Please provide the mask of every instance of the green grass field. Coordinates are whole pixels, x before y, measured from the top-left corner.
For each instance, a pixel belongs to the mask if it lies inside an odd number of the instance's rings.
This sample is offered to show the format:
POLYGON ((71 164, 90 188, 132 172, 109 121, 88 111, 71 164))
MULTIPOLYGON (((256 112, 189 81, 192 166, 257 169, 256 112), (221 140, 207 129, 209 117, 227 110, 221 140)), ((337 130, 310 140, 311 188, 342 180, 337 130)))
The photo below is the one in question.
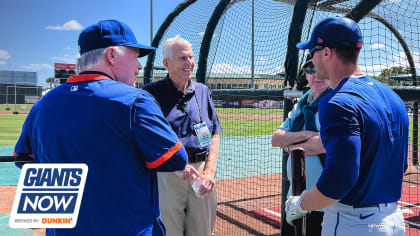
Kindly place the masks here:
POLYGON ((0 146, 11 145, 15 145, 16 142, 20 134, 20 131, 24 121, 27 115, 0 115, 0 146))
POLYGON ((282 123, 278 121, 267 121, 255 120, 233 119, 220 119, 223 130, 221 134, 222 137, 233 136, 245 136, 268 135, 272 135, 275 129, 282 123))
MULTIPOLYGON (((243 136, 266 135, 271 135, 275 130, 283 122, 273 121, 249 120, 227 119, 220 119, 221 124, 223 129, 221 136, 243 136)), ((410 126, 409 127, 409 140, 411 144, 413 128, 412 117, 409 117, 410 126)), ((420 137, 418 140, 418 146, 420 143, 420 137)), ((418 125, 420 128, 420 119, 418 125)))
MULTIPOLYGON (((271 135, 278 126, 282 123, 278 121, 244 120, 246 119, 220 119, 223 128, 222 137, 235 136, 244 136, 267 135, 271 135)), ((0 146, 9 145, 14 145, 16 142, 20 134, 20 130, 27 115, 0 115, 0 146)), ((246 114, 261 114, 260 112, 268 110, 273 112, 274 109, 253 109, 256 111, 252 111, 249 109, 243 109, 244 113, 249 112, 246 114)), ((412 117, 410 117, 410 141, 411 143, 412 129, 412 117)), ((242 109, 238 109, 234 108, 236 109, 232 109, 231 113, 236 112, 240 113, 242 109)), ((222 112, 226 112, 228 110, 223 108, 222 112)), ((276 114, 281 114, 281 111, 276 111, 276 114)), ((274 114, 272 113, 263 113, 266 114, 274 114)), ((418 143, 420 144, 420 139, 418 143)), ((420 127, 420 121, 419 124, 420 127)))
MULTIPOLYGON (((22 111, 22 107, 25 107, 25 110, 30 110, 32 108, 33 104, 16 104, 16 110, 20 111, 21 109, 22 111)), ((2 110, 6 110, 6 108, 10 108, 8 109, 13 110, 15 109, 15 104, 7 104, 9 105, 4 104, 0 104, 0 111, 2 110)))
POLYGON ((272 115, 283 115, 283 109, 267 109, 249 108, 216 108, 216 111, 218 114, 223 113, 243 114, 253 114, 272 115))
MULTIPOLYGON (((409 117, 410 124, 409 129, 409 143, 411 143, 413 131, 413 126, 412 119, 413 121, 412 117, 409 117)), ((420 143, 420 138, 418 138, 418 147, 420 143)), ((418 122, 418 127, 420 127, 420 119, 418 122)))

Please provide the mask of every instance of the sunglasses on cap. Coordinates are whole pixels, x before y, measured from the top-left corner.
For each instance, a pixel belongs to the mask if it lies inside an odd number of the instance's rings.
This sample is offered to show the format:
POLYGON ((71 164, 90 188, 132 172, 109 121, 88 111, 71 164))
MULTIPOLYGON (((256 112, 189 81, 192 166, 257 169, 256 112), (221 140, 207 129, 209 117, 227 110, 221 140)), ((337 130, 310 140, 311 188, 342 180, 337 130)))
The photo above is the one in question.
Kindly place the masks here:
POLYGON ((314 67, 308 67, 304 69, 304 72, 308 74, 311 74, 312 75, 316 73, 316 71, 314 67))
POLYGON ((314 52, 319 51, 324 49, 326 47, 320 46, 315 46, 314 48, 310 49, 309 48, 309 52, 313 57, 314 52))

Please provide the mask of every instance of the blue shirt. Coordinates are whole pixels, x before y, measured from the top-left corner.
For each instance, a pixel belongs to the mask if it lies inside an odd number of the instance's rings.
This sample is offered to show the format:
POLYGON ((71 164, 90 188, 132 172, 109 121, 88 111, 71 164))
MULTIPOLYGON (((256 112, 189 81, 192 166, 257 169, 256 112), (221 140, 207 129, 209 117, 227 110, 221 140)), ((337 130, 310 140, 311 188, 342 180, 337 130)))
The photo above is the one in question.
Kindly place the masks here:
MULTIPOLYGON (((322 172, 323 168, 318 156, 314 154, 314 156, 305 156, 306 178, 306 189, 311 189, 317 182, 322 172)), ((293 109, 289 112, 288 117, 284 122, 278 129, 282 129, 288 131, 290 130, 296 117, 300 115, 302 111, 301 110, 298 103, 294 105, 293 109)), ((291 163, 290 158, 287 158, 287 177, 291 184, 292 181, 291 170, 291 163)), ((315 115, 315 125, 317 130, 320 131, 320 125, 318 115, 318 111, 315 115)), ((291 194, 291 186, 289 187, 288 196, 292 195, 291 194)), ((304 124, 303 130, 306 130, 304 124)))
POLYGON ((146 85, 144 89, 152 94, 156 99, 160 105, 164 115, 171 125, 173 129, 180 139, 188 154, 194 154, 209 150, 209 145, 202 147, 200 145, 194 130, 193 125, 204 121, 208 127, 212 135, 220 133, 222 129, 215 110, 211 97, 209 89, 205 85, 190 80, 187 88, 185 94, 177 90, 168 76, 166 78, 146 85))
POLYGON ((409 120, 403 101, 387 86, 375 80, 365 77, 356 78, 350 77, 342 80, 337 87, 320 102, 319 116, 321 127, 321 138, 327 154, 326 166, 317 184, 318 189, 326 196, 335 199, 340 199, 341 203, 352 205, 363 205, 398 201, 401 196, 403 174, 407 166, 408 132, 409 120))
POLYGON ((87 163, 89 170, 76 227, 72 229, 47 229, 47 235, 153 235, 163 235, 160 229, 161 225, 158 201, 157 170, 172 171, 184 169, 187 162, 187 155, 181 143, 162 114, 154 98, 147 92, 131 87, 98 74, 87 74, 70 77, 69 82, 54 89, 47 94, 33 107, 24 124, 21 135, 15 147, 15 154, 33 154, 34 162, 45 163, 87 163))

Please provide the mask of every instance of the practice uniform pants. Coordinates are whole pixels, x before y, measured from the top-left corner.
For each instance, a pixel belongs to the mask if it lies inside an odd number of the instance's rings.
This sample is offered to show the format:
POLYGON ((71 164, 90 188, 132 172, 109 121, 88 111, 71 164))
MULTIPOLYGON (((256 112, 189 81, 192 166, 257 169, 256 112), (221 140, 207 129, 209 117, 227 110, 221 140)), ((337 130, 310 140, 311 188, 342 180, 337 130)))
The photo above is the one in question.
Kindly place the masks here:
MULTIPOLYGON (((210 236, 216 220, 216 208, 217 206, 216 191, 215 187, 212 193, 202 198, 198 198, 191 186, 191 182, 183 180, 174 173, 172 172, 158 172, 159 201, 161 214, 166 227, 167 236, 210 236)), ((190 164, 201 173, 206 163, 204 162, 190 163, 190 164)))
POLYGON ((390 203, 378 204, 378 206, 359 208, 354 208, 351 206, 339 203, 336 203, 325 209, 325 212, 322 227, 322 236, 361 236, 365 235, 374 236, 403 236, 405 231, 404 219, 401 211, 396 203, 390 203))

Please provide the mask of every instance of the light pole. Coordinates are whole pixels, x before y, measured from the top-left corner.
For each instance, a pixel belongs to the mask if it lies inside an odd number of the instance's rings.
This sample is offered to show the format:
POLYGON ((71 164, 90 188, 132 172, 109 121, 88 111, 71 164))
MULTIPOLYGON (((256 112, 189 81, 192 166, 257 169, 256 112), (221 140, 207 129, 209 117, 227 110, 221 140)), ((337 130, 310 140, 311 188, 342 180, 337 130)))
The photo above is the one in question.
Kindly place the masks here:
MULTIPOLYGON (((17 107, 17 90, 18 84, 23 84, 24 86, 19 86, 19 87, 24 89, 29 88, 34 88, 38 89, 38 87, 36 86, 27 86, 25 87, 25 84, 29 84, 31 85, 34 83, 30 82, 14 82, 14 86, 10 86, 10 87, 14 87, 14 109, 13 114, 18 114, 17 107)), ((25 90, 23 94, 24 94, 25 97, 26 90, 25 90)), ((8 87, 6 90, 8 91, 8 87)))
POLYGON ((8 97, 8 91, 9 87, 7 85, 6 88, 6 110, 9 110, 8 97))
POLYGON ((252 25, 251 38, 252 36, 251 43, 251 88, 254 89, 255 87, 254 81, 255 73, 254 75, 255 67, 255 62, 254 45, 254 38, 255 30, 254 32, 255 23, 255 19, 254 10, 255 12, 254 5, 254 0, 252 0, 252 25))
POLYGON ((16 101, 17 97, 16 90, 17 92, 16 87, 17 82, 15 82, 15 92, 14 90, 15 96, 15 98, 14 101, 15 99, 14 112, 18 111, 16 109, 16 101))
POLYGON ((153 0, 150 0, 150 44, 152 43, 153 37, 153 0))

